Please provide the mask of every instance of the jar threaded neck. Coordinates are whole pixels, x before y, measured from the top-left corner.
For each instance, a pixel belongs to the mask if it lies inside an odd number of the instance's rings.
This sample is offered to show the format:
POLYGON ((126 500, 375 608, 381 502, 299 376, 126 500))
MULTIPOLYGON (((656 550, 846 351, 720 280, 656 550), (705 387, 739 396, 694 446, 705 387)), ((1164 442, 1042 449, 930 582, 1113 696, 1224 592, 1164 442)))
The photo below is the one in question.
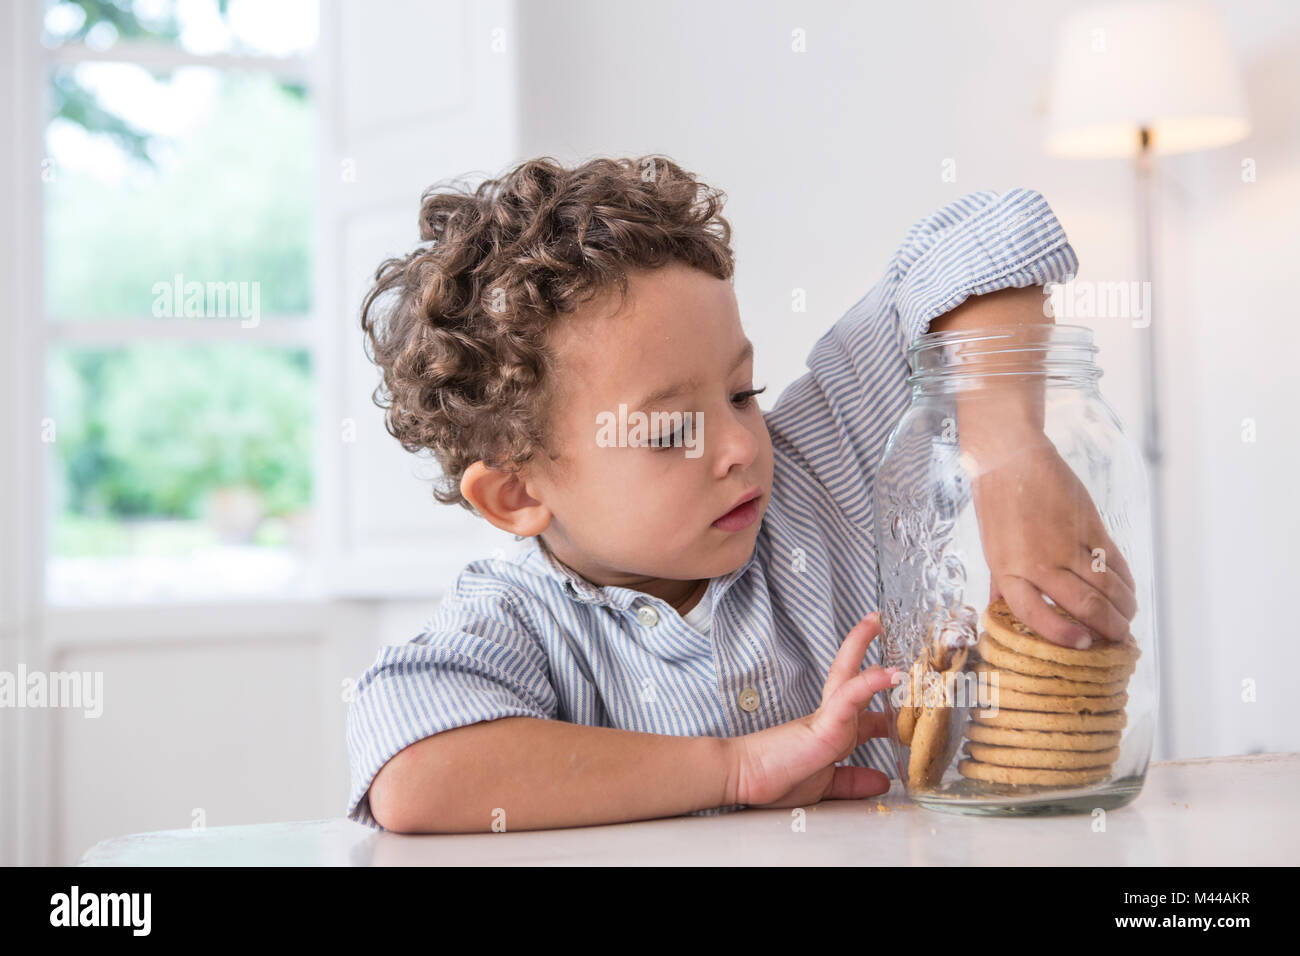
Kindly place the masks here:
POLYGON ((1093 358, 1099 350, 1094 343, 1092 330, 1085 326, 1035 323, 926 333, 919 336, 907 351, 909 366, 912 370, 907 383, 920 392, 940 391, 1029 377, 1079 385, 1095 383, 1103 373, 1093 358))

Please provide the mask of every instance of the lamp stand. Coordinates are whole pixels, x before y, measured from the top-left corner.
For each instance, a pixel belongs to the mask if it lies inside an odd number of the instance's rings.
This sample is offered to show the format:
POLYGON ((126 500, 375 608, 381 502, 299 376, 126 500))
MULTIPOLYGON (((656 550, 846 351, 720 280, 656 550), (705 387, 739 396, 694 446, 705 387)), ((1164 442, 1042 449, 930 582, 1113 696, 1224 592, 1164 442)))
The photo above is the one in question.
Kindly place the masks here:
MULTIPOLYGON (((1139 339, 1141 359, 1145 372, 1143 402, 1144 424, 1142 449, 1148 472, 1151 497, 1152 554, 1154 594, 1152 614, 1154 643, 1159 671, 1160 705, 1156 715, 1159 750, 1165 759, 1172 755, 1170 727, 1163 691, 1169 687, 1168 653, 1160 640, 1166 605, 1164 562, 1164 507, 1162 453, 1160 430, 1156 306, 1157 298, 1153 293, 1145 329, 1139 339)), ((1136 166, 1136 185, 1138 213, 1139 282, 1151 284, 1154 271, 1153 238, 1155 230, 1152 194, 1153 165, 1150 128, 1141 127, 1136 166)))

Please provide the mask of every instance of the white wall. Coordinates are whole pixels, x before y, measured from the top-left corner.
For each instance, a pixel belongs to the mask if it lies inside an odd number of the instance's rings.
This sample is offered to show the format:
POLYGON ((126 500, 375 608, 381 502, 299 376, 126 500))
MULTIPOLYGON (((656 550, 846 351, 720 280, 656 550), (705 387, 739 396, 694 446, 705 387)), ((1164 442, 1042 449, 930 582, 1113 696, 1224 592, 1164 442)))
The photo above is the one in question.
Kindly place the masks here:
POLYGON ((129 833, 342 817, 348 793, 345 681, 360 676, 382 644, 410 640, 430 613, 430 601, 392 602, 341 601, 324 603, 181 606, 130 611, 71 611, 58 614, 51 627, 51 671, 102 674, 102 714, 90 718, 77 709, 26 712, 49 724, 52 828, 48 862, 70 866, 96 842, 129 833))
MULTIPOLYGON (((1036 187, 1051 201, 1080 257, 1080 279, 1133 279, 1137 271, 1133 173, 1123 160, 1086 162, 1048 158, 1039 145, 1058 24, 1081 3, 1065 0, 898 3, 666 2, 649 7, 587 0, 536 0, 521 6, 521 155, 551 154, 571 162, 595 154, 666 153, 730 195, 726 213, 736 231, 737 292, 748 333, 757 342, 756 376, 769 403, 799 373, 814 339, 875 281, 910 222, 973 188, 1036 187), (792 315, 789 296, 795 287, 807 290, 809 312, 792 315), (806 53, 790 51, 794 29, 805 30, 806 53), (956 182, 940 180, 943 160, 956 160, 956 182)), ((1160 170, 1161 253, 1154 295, 1162 311, 1163 425, 1167 459, 1166 570, 1169 594, 1161 651, 1170 657, 1165 738, 1155 758, 1300 749, 1300 730, 1290 718, 1284 676, 1300 665, 1293 615, 1279 611, 1298 568, 1289 547, 1300 528, 1291 494, 1298 465, 1297 430, 1284 403, 1300 338, 1287 290, 1300 197, 1300 78, 1296 72, 1300 4, 1250 1, 1220 5, 1246 73, 1256 127, 1249 141, 1211 153, 1166 160, 1160 170), (1258 443, 1240 442, 1241 418, 1258 418, 1258 443), (1241 183, 1241 159, 1258 157, 1259 180, 1241 183), (1245 678, 1258 681, 1256 703, 1240 699, 1245 678)), ((1127 320, 1093 320, 1105 374, 1101 389, 1136 439, 1141 419, 1137 338, 1127 320)))
POLYGON ((1300 6, 1291 6, 1291 26, 1262 39, 1245 71, 1257 130, 1242 146, 1197 157, 1188 256, 1178 275, 1187 290, 1186 348, 1193 361, 1184 374, 1183 454, 1190 491, 1180 516, 1201 533, 1194 545, 1173 544, 1200 574, 1194 584, 1200 615, 1183 619, 1184 633, 1205 635, 1200 694, 1183 716, 1207 754, 1300 749, 1300 734, 1289 706, 1290 678, 1300 667, 1300 624, 1291 609, 1300 565, 1294 550, 1300 527, 1295 478, 1300 469, 1300 429, 1294 412, 1300 335, 1294 293, 1300 247, 1295 226, 1300 215, 1300 6), (1240 686, 1245 679, 1257 681, 1257 704, 1243 705, 1240 686), (1242 442, 1243 419, 1254 418, 1258 434, 1255 443, 1242 442), (1243 184, 1241 164, 1247 157, 1256 163, 1257 181, 1243 184))

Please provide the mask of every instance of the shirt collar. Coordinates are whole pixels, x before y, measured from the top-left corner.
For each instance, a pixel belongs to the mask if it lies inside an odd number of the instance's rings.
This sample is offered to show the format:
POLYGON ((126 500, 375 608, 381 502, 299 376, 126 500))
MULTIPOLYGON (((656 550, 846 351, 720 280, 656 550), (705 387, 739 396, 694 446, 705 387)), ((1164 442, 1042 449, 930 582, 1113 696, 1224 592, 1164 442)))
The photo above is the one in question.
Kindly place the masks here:
MULTIPOLYGON (((539 536, 531 538, 531 547, 540 555, 541 563, 551 577, 559 583, 566 596, 575 602, 626 610, 636 603, 642 604, 661 600, 643 592, 620 586, 596 586, 554 556, 539 536)), ((748 560, 739 568, 727 574, 711 579, 708 590, 715 605, 729 587, 755 565, 758 559, 758 548, 755 547, 748 560)))

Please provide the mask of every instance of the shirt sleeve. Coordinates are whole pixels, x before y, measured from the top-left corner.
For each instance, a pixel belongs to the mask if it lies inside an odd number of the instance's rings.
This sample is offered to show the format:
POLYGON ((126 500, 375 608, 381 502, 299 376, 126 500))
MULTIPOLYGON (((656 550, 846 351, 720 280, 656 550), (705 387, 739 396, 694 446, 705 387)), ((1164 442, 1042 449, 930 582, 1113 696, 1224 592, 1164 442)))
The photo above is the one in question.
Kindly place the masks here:
POLYGON ((971 192, 917 222, 909 229, 878 282, 816 342, 807 360, 808 372, 791 384, 765 416, 776 452, 823 487, 847 519, 871 536, 870 481, 891 430, 909 404, 907 348, 927 329, 931 320, 957 307, 969 296, 1069 280, 1078 268, 1077 257, 1059 221, 1039 192, 1018 187, 1000 195, 991 191, 971 192))
POLYGON ((348 710, 347 735, 351 779, 347 818, 382 831, 370 811, 368 792, 374 777, 387 761, 407 746, 445 730, 510 716, 557 719, 558 705, 544 648, 518 607, 517 599, 508 585, 471 564, 458 575, 452 589, 418 636, 408 643, 384 646, 359 681, 348 710))

